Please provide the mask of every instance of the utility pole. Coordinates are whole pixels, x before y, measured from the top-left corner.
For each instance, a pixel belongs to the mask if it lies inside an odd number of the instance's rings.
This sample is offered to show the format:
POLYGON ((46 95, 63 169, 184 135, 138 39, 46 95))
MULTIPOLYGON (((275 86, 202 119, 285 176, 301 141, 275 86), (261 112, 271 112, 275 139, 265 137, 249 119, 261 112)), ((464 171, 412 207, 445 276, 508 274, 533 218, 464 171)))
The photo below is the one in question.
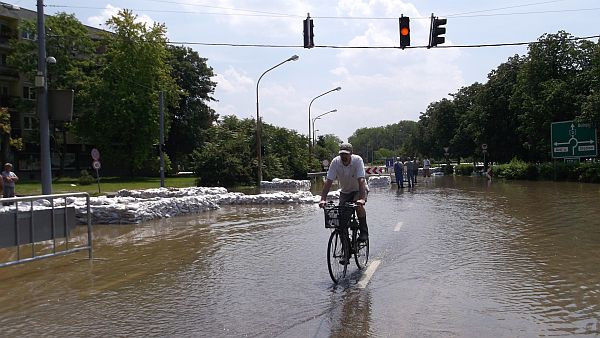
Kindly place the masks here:
POLYGON ((159 93, 159 97, 160 101, 159 105, 160 109, 160 132, 159 141, 160 163, 160 188, 164 187, 165 174, 164 153, 164 97, 164 91, 161 90, 159 93))
POLYGON ((38 51, 38 63, 37 72, 35 78, 35 85, 38 89, 37 98, 37 111, 39 120, 40 136, 40 152, 41 172, 42 194, 47 195, 52 194, 52 179, 49 132, 49 121, 47 101, 47 86, 46 75, 47 71, 46 56, 45 31, 44 14, 44 7, 43 0, 37 0, 37 29, 38 51))

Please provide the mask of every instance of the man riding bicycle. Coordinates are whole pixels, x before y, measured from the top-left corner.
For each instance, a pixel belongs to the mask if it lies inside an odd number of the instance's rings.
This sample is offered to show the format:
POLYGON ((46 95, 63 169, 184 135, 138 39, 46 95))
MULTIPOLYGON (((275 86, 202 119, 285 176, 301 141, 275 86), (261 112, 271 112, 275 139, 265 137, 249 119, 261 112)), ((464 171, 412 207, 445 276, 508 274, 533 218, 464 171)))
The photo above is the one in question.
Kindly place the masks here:
POLYGON ((368 193, 368 186, 365 179, 365 173, 363 160, 360 156, 353 154, 353 146, 349 143, 342 143, 340 146, 339 155, 333 159, 328 170, 326 180, 321 195, 321 199, 318 206, 322 208, 326 205, 326 198, 334 180, 337 178, 341 189, 339 201, 339 206, 347 202, 355 202, 357 205, 356 212, 358 217, 360 233, 358 240, 364 242, 368 240, 368 229, 366 219, 366 212, 364 206, 366 202, 368 193))

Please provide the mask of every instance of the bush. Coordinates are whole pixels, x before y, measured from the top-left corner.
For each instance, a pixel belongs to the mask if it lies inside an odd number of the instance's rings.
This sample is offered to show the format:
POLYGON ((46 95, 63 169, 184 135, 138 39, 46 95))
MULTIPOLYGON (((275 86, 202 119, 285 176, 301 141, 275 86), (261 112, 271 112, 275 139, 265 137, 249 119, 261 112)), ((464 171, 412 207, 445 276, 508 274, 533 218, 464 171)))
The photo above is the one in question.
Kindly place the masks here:
POLYGON ((474 170, 474 166, 471 164, 460 164, 455 167, 455 173, 458 175, 466 176, 470 176, 472 174, 474 170))
POLYGON ((81 170, 79 179, 78 180, 79 185, 91 185, 94 181, 94 177, 90 175, 88 171, 86 170, 81 170))
POLYGON ((566 163, 560 162, 535 164, 527 163, 514 159, 510 163, 496 166, 494 169, 497 176, 509 179, 525 179, 532 180, 537 178, 546 180, 565 181, 573 181, 593 183, 600 183, 600 163, 566 163))
POLYGON ((495 174, 497 177, 509 179, 521 179, 534 180, 538 178, 539 174, 539 169, 535 164, 529 163, 514 158, 507 164, 498 165, 494 167, 495 174))
POLYGON ((444 175, 452 175, 454 173, 454 169, 452 165, 447 165, 443 164, 442 167, 442 171, 444 175))

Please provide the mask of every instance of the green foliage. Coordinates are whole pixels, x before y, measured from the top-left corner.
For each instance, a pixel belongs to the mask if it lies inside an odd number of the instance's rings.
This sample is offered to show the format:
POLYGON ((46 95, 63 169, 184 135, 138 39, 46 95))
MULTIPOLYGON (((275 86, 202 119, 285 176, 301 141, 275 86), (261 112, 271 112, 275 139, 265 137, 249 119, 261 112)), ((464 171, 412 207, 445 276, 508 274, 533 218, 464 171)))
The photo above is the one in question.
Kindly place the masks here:
POLYGON ((192 159, 195 174, 198 178, 198 185, 207 186, 221 186, 228 187, 239 184, 246 183, 250 184, 256 182, 256 171, 255 134, 256 123, 251 119, 240 120, 234 116, 225 116, 223 120, 209 130, 209 140, 193 152, 192 159))
MULTIPOLYGON (((317 161, 318 161, 316 169, 321 169, 321 164, 323 160, 328 160, 330 163, 332 159, 338 155, 339 146, 342 142, 337 136, 330 134, 320 135, 317 140, 314 150, 314 153, 317 161)), ((311 167, 312 170, 315 167, 311 167)))
POLYGON ((474 169, 474 166, 471 164, 460 164, 456 166, 455 166, 454 170, 457 175, 465 176, 469 176, 473 173, 474 169))
POLYGON ((595 183, 600 183, 600 163, 582 163, 577 166, 578 181, 582 182, 595 183))
MULTIPOLYGON (((257 174, 256 145, 255 137, 256 120, 246 119, 241 120, 234 116, 226 116, 209 131, 209 141, 205 142, 203 146, 195 150, 192 155, 195 174, 199 178, 197 184, 207 186, 226 186, 257 184, 257 174)), ((270 180, 277 178, 305 179, 308 171, 308 139, 297 132, 262 123, 263 165, 263 180, 270 180)))
POLYGON ((420 139, 415 136, 417 132, 417 123, 413 121, 402 121, 384 127, 366 128, 361 128, 355 131, 353 135, 348 140, 353 146, 355 154, 360 155, 365 161, 370 163, 374 161, 373 154, 375 158, 381 160, 375 152, 381 148, 386 148, 394 154, 390 157, 403 156, 413 156, 418 152, 417 145, 420 139))
POLYGON ((442 164, 441 167, 442 167, 442 171, 444 174, 445 175, 450 175, 454 174, 454 167, 451 165, 442 164))
POLYGON ((521 160, 515 158, 507 164, 498 165, 494 167, 494 172, 496 176, 500 178, 513 179, 523 179, 532 180, 537 179, 539 175, 539 171, 538 167, 534 164, 525 162, 521 160))
POLYGON ((93 183, 94 182, 94 178, 92 175, 91 176, 87 170, 81 170, 80 175, 77 181, 79 185, 89 185, 93 183))
POLYGON ((170 128, 166 144, 166 151, 174 162, 175 167, 185 167, 188 155, 195 149, 201 146, 206 139, 206 131, 217 120, 218 116, 214 110, 206 104, 214 100, 211 96, 214 92, 216 84, 211 79, 214 75, 213 70, 206 63, 207 59, 200 57, 197 52, 190 48, 177 46, 167 46, 170 53, 169 62, 172 68, 171 74, 184 94, 179 97, 178 107, 172 107, 170 113, 170 128))
POLYGON ((101 59, 101 74, 93 84, 94 102, 87 112, 77 122, 78 134, 89 143, 94 145, 102 152, 110 151, 112 155, 108 160, 110 164, 120 166, 131 175, 141 170, 151 151, 152 145, 158 143, 159 133, 159 91, 165 91, 165 133, 169 132, 170 111, 177 105, 178 95, 178 87, 171 76, 171 67, 168 62, 170 55, 167 49, 166 28, 160 23, 148 28, 145 23, 136 22, 136 16, 126 9, 107 21, 107 25, 114 33, 105 35, 102 41, 106 50, 101 59))
MULTIPOLYGON (((21 138, 14 138, 10 137, 11 133, 10 115, 8 111, 8 108, 0 107, 0 149, 8 149, 9 145, 20 151, 23 147, 23 143, 21 138), (7 142, 7 145, 3 144, 3 142, 7 142)), ((4 153, 2 157, 7 157, 4 153)), ((2 159, 1 163, 5 163, 2 159)))

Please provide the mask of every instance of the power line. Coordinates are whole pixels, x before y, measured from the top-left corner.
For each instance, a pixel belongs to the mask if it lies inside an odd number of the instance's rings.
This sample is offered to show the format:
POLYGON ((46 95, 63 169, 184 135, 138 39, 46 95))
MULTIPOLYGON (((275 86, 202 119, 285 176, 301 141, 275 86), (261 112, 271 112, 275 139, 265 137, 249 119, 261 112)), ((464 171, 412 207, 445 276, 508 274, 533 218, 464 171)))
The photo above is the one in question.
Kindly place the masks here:
MULTIPOLYGON (((170 44, 179 45, 191 45, 214 46, 237 47, 248 47, 271 48, 303 48, 303 45, 282 45, 260 44, 245 44, 223 43, 188 42, 186 41, 171 41, 170 44)), ((514 46, 534 44, 543 43, 543 41, 531 41, 527 42, 496 43, 488 44, 475 44, 438 46, 434 48, 472 48, 495 47, 514 46)), ((315 45, 314 48, 346 49, 403 49, 399 46, 346 46, 324 45, 315 45)), ((587 40, 596 38, 600 38, 600 35, 595 35, 591 36, 567 38, 568 41, 587 40)), ((428 46, 407 46, 406 49, 417 49, 428 48, 428 46)))
MULTIPOLYGON (((174 13, 204 15, 229 16, 260 17, 279 18, 304 18, 304 16, 299 15, 265 12, 230 8, 213 6, 204 6, 219 9, 223 9, 252 12, 250 13, 235 13, 213 12, 204 12, 180 10, 150 9, 130 9, 137 12, 168 13, 174 13)), ((548 10, 538 11, 516 12, 488 14, 481 14, 469 15, 469 13, 478 13, 518 7, 523 7, 528 5, 520 5, 493 9, 445 15, 440 15, 440 17, 454 18, 466 18, 487 17, 502 16, 521 15, 544 14, 561 13, 570 12, 599 11, 600 7, 569 9, 548 10)), ((340 16, 312 16, 313 19, 338 20, 398 20, 398 17, 362 17, 340 16)), ((106 7, 79 6, 65 5, 46 5, 46 7, 80 9, 95 9, 102 10, 106 7)), ((414 20, 430 20, 429 16, 425 17, 410 17, 414 20)), ((549 1, 535 4, 549 3, 557 1, 549 1)))

